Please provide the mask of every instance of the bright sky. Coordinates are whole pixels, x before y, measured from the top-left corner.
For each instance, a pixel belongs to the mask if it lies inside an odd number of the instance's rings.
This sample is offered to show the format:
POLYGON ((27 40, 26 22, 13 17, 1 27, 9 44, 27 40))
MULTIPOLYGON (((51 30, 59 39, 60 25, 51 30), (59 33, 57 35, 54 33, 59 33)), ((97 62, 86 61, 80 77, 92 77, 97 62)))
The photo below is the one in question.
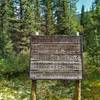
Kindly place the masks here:
POLYGON ((92 4, 93 1, 94 3, 94 0, 80 0, 78 1, 76 7, 77 5, 77 13, 78 11, 80 14, 82 6, 83 4, 85 7, 85 11, 89 10, 92 4))

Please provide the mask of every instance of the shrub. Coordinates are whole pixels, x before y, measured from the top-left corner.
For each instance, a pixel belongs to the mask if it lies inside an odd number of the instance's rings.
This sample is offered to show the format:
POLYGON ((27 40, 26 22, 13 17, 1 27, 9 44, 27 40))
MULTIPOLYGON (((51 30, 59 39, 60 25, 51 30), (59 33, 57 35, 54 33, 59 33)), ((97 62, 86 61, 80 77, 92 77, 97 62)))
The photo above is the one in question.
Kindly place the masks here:
POLYGON ((28 69, 29 63, 29 54, 27 50, 26 52, 24 51, 19 54, 15 54, 14 52, 9 54, 7 57, 7 58, 2 59, 1 57, 0 62, 0 70, 1 68, 0 73, 5 74, 7 73, 8 74, 16 73, 26 71, 28 69))

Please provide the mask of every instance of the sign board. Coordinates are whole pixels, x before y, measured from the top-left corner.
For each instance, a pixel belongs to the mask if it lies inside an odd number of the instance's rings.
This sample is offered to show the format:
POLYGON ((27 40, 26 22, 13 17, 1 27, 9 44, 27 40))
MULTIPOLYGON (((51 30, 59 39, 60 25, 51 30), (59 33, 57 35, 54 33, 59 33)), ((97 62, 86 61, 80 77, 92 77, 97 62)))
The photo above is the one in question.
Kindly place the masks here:
POLYGON ((30 51, 31 51, 30 58, 30 78, 34 80, 41 79, 66 79, 75 80, 82 79, 82 54, 81 41, 81 37, 77 36, 31 36, 30 51))

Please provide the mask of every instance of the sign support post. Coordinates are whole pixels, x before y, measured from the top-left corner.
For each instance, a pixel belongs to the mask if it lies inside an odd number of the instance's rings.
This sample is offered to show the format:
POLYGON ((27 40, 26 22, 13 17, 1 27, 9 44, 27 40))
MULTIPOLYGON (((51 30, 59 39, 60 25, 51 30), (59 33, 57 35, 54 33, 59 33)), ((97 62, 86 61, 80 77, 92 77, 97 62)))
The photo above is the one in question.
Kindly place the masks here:
POLYGON ((76 80, 75 83, 75 100, 81 100, 81 80, 76 80))
MULTIPOLYGON (((32 80, 32 90, 31 97, 32 95, 31 100, 36 100, 36 80, 32 80)), ((34 33, 36 34, 37 37, 39 34, 39 32, 34 33)))
MULTIPOLYGON (((76 80, 75 83, 75 100, 81 100, 81 80, 76 80)), ((78 31, 76 34, 78 37, 80 35, 78 31)))
POLYGON ((31 100, 36 100, 36 80, 32 80, 32 87, 31 96, 31 100))

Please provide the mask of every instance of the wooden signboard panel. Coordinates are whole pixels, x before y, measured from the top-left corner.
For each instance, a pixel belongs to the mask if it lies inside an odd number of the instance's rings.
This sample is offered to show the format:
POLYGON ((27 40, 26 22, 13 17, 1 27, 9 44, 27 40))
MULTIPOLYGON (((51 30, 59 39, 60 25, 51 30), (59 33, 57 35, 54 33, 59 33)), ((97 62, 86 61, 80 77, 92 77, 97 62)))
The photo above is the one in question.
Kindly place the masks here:
POLYGON ((41 79, 70 79, 75 80, 82 79, 82 55, 81 40, 80 42, 81 38, 78 36, 31 36, 31 41, 30 45, 31 49, 30 60, 30 78, 34 80, 41 79))

